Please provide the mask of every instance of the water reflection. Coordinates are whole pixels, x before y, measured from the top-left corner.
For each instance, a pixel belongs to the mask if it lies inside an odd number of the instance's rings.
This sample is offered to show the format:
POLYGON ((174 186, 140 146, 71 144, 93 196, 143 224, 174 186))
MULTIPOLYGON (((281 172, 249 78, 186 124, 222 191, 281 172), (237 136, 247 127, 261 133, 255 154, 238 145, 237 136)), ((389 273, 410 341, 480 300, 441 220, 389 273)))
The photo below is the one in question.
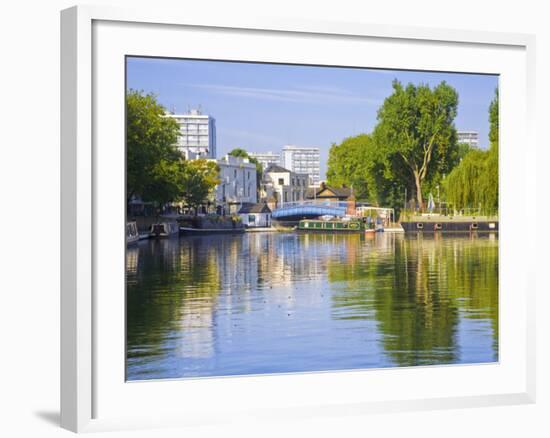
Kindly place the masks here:
POLYGON ((308 371, 433 364, 488 362, 498 360, 498 239, 493 235, 409 235, 381 234, 371 238, 360 235, 274 233, 254 233, 238 236, 198 236, 167 240, 141 242, 137 248, 127 249, 127 372, 129 380, 140 379, 308 371))

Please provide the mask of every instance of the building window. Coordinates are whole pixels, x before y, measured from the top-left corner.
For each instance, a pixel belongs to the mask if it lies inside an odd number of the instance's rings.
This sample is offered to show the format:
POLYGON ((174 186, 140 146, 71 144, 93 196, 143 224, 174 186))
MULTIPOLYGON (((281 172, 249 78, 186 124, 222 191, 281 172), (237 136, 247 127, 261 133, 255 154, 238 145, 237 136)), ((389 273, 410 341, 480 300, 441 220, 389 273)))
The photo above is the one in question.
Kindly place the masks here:
POLYGON ((250 178, 250 171, 248 171, 247 174, 247 180, 251 179, 250 178))
POLYGON ((288 202, 288 192, 284 192, 284 202, 288 202))
POLYGON ((234 178, 237 178, 237 171, 235 168, 234 173, 234 178))
POLYGON ((284 180, 283 178, 279 178, 278 180, 278 184, 282 186, 283 184, 284 186, 284 180))

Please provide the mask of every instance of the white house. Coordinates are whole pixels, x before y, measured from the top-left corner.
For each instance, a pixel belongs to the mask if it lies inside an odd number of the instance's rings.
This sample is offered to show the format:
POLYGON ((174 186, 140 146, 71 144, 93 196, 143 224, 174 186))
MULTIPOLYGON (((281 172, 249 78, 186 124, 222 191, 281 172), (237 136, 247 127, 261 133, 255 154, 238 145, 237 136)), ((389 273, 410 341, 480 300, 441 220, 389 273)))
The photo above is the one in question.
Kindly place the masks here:
POLYGON ((300 174, 291 171, 278 165, 272 164, 264 171, 262 186, 262 198, 266 199, 275 198, 278 207, 290 202, 296 202, 305 200, 309 183, 309 176, 306 174, 300 174))
POLYGON ((240 208, 242 204, 257 202, 257 187, 256 166, 254 163, 250 163, 248 158, 235 157, 227 154, 223 159, 215 160, 219 167, 219 175, 220 183, 216 187, 214 195, 214 200, 216 205, 225 209, 225 213, 236 213, 240 208))
POLYGON ((238 213, 245 227, 271 227, 271 211, 266 203, 256 203, 254 204, 243 204, 238 213))

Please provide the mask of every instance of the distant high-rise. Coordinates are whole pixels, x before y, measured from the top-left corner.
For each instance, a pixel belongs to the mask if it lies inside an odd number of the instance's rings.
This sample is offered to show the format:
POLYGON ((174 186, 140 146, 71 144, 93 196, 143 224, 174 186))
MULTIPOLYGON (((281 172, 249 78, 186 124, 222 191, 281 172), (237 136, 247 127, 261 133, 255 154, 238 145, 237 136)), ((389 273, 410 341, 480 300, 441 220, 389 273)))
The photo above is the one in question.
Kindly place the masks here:
POLYGON ((205 158, 216 158, 216 131, 215 120, 212 116, 204 114, 199 109, 195 109, 183 114, 168 114, 168 116, 174 118, 178 123, 180 127, 180 134, 177 145, 180 150, 184 153, 186 159, 205 158))
POLYGON ((457 131, 458 141, 459 144, 467 144, 471 147, 473 147, 477 148, 479 145, 479 135, 477 131, 457 131))
POLYGON ((304 147, 288 145, 283 147, 281 165, 285 168, 290 170, 296 173, 309 175, 312 185, 318 186, 320 181, 320 155, 319 148, 311 147, 304 147))
POLYGON ((249 156, 256 159, 262 166, 264 170, 268 168, 271 164, 280 165, 281 163, 281 157, 279 153, 275 153, 271 152, 257 153, 253 152, 249 153, 249 156))

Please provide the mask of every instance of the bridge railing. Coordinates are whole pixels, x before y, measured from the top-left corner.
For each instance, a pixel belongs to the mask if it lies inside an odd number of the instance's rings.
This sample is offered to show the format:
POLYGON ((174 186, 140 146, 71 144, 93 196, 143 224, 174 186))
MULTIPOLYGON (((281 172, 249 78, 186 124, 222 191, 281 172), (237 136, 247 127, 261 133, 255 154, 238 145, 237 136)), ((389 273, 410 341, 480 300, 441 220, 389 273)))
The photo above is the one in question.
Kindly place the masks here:
POLYGON ((347 208, 349 202, 345 201, 334 201, 322 200, 316 199, 318 200, 307 200, 291 202, 286 202, 276 208, 274 211, 277 210, 289 209, 299 207, 313 206, 333 208, 347 208))
POLYGON ((328 201, 324 200, 322 201, 315 200, 311 201, 302 201, 285 203, 280 207, 273 210, 272 217, 276 219, 287 217, 299 217, 331 215, 334 216, 343 216, 345 215, 348 203, 343 201, 328 201))

